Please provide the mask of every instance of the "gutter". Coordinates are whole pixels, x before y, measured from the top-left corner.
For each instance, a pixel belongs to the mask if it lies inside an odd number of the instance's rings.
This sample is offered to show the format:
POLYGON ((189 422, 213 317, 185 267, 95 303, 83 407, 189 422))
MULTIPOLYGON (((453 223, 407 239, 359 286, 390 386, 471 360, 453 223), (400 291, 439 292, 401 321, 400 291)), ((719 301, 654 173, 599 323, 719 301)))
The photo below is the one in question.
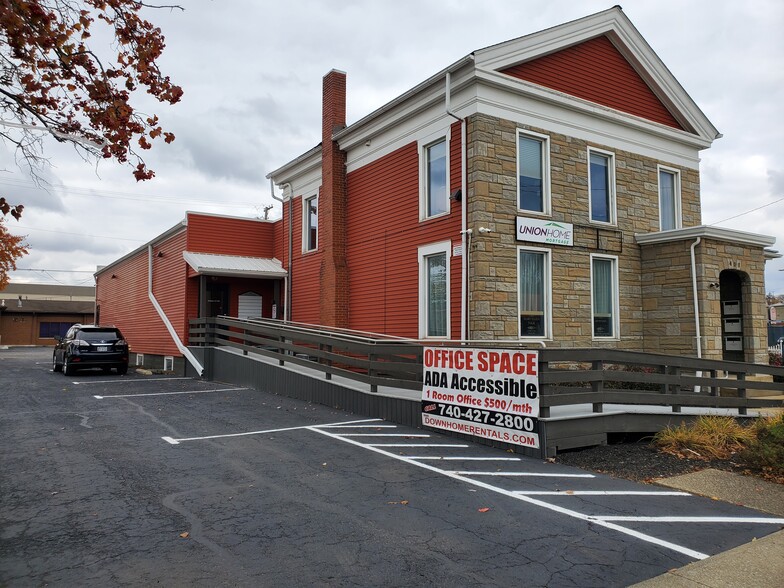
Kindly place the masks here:
POLYGON ((171 337, 178 349, 194 368, 201 377, 204 372, 204 368, 188 348, 182 343, 173 326, 155 297, 153 293, 153 243, 148 244, 148 296, 156 311, 166 327, 171 337))
MULTIPOLYGON (((447 69, 445 76, 445 110, 448 115, 461 122, 461 235, 463 252, 461 264, 461 340, 469 340, 469 317, 470 311, 469 307, 468 288, 470 260, 471 231, 467 229, 467 207, 466 203, 467 197, 467 127, 466 120, 454 113, 451 109, 451 70, 447 69)), ((466 63, 464 59, 460 64, 466 63)), ((472 54, 469 59, 473 60, 472 54)))
MULTIPOLYGON (((289 199, 289 212, 288 235, 288 253, 286 261, 287 263, 287 276, 285 277, 284 310, 284 321, 290 320, 291 278, 292 254, 293 206, 292 197, 290 194, 289 199)), ((281 203, 282 220, 285 228, 286 223, 285 216, 285 198, 276 196, 274 189, 274 181, 270 175, 266 176, 270 179, 270 191, 273 199, 281 203)))
MULTIPOLYGON (((701 337, 701 331, 698 296, 698 295, 695 254, 695 248, 701 243, 701 237, 697 237, 696 241, 690 246, 691 267, 692 279, 693 299, 695 319, 696 342, 697 350, 697 358, 702 358, 701 337)), ((694 389, 695 393, 700 392, 700 387, 695 385, 694 389)), ((702 371, 700 369, 695 376, 702 377, 702 371)))

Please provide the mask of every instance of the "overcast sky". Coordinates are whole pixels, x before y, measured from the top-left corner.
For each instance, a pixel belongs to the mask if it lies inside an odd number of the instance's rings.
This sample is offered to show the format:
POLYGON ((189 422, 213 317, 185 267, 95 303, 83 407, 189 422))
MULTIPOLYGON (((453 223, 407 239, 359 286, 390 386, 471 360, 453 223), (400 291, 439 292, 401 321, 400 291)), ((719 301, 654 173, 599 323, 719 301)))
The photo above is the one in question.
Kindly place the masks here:
MULTIPOLYGON (((109 264, 182 220, 187 210, 242 216, 262 216, 264 205, 276 203, 272 218, 280 216, 278 203, 272 201, 265 175, 320 142, 321 78, 333 67, 348 73, 348 124, 353 122, 476 49, 524 35, 610 8, 610 2, 562 0, 291 0, 284 2, 249 0, 182 0, 185 11, 155 10, 147 15, 162 28, 168 43, 160 66, 186 92, 180 105, 149 107, 177 137, 171 146, 158 141, 146 160, 158 175, 151 181, 136 184, 129 169, 103 161, 96 165, 82 161, 73 150, 48 143, 46 152, 51 160, 49 191, 40 189, 16 167, 6 145, 0 144, 0 190, 11 201, 26 204, 22 222, 6 221, 13 234, 25 234, 31 250, 18 266, 42 271, 17 271, 11 280, 92 284, 95 266, 109 264)), ((702 222, 777 237, 775 248, 784 251, 784 2, 779 0, 736 2, 720 0, 626 0, 624 12, 723 136, 701 155, 702 222)), ((784 293, 784 258, 767 263, 766 291, 784 293)))

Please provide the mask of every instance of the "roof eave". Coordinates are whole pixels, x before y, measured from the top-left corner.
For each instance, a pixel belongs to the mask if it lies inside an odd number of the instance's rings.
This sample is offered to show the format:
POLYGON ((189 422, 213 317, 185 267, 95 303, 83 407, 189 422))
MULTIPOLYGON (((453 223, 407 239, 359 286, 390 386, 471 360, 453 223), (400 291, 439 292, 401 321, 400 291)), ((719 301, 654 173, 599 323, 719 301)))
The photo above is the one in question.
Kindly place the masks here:
POLYGON ((699 226, 652 233, 635 234, 635 241, 640 245, 665 243, 684 240, 702 238, 724 241, 765 248, 775 244, 777 238, 770 236, 729 229, 702 225, 699 226))

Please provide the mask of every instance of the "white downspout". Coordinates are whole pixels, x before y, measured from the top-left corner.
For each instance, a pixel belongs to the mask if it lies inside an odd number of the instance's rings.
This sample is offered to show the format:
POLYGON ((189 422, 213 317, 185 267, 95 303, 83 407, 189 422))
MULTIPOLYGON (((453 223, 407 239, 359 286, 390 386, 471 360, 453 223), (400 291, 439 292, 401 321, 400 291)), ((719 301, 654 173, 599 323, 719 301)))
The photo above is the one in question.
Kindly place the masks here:
MULTIPOLYGON (((697 353, 698 358, 702 358, 700 314, 699 310, 697 280, 696 270, 695 247, 701 243, 701 237, 698 237, 694 243, 690 247, 692 282, 695 321, 697 353)), ((694 392, 699 393, 702 388, 698 385, 694 385, 694 392)), ((702 370, 696 371, 696 377, 702 377, 702 370)))
POLYGON ((697 357, 702 358, 701 337, 701 332, 699 306, 698 298, 697 277, 696 272, 695 247, 701 243, 701 237, 698 237, 694 243, 690 246, 692 282, 695 322, 697 349, 697 357))
MULTIPOLYGON (((287 259, 287 274, 284 280, 284 293, 283 297, 284 305, 284 321, 288 321, 290 316, 289 291, 289 281, 291 270, 291 238, 292 240, 291 231, 293 219, 291 213, 291 209, 290 207, 289 230, 289 245, 287 259)), ((280 202, 281 206, 282 219, 285 227, 285 199, 275 195, 274 186, 274 180, 270 177, 270 191, 272 198, 280 202)))
POLYGON ((201 377, 203 375, 204 369, 202 365, 187 347, 182 343, 173 326, 155 297, 153 293, 153 247, 151 243, 148 247, 148 296, 158 314, 164 323, 171 337, 178 349, 194 368, 201 377))
POLYGON ((451 72, 447 71, 445 78, 445 109, 447 114, 460 121, 461 125, 461 232, 463 253, 462 257, 461 286, 461 340, 468 340, 470 331, 469 324, 468 285, 468 274, 470 266, 470 241, 471 231, 467 229, 467 208, 466 204, 467 196, 467 127, 465 119, 454 113, 451 109, 451 72))

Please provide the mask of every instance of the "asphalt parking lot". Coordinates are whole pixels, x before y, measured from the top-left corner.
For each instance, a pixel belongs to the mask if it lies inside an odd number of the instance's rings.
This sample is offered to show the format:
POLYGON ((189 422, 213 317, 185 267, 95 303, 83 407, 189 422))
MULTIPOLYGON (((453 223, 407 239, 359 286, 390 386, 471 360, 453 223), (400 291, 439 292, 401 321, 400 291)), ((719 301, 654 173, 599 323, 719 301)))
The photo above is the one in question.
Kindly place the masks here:
POLYGON ((191 586, 411 586, 428 585, 627 586, 780 530, 784 521, 756 511, 654 486, 640 485, 468 443, 433 432, 414 429, 235 386, 186 378, 81 372, 69 378, 52 372, 50 349, 0 349, 0 469, 0 586, 144 585, 191 586))

